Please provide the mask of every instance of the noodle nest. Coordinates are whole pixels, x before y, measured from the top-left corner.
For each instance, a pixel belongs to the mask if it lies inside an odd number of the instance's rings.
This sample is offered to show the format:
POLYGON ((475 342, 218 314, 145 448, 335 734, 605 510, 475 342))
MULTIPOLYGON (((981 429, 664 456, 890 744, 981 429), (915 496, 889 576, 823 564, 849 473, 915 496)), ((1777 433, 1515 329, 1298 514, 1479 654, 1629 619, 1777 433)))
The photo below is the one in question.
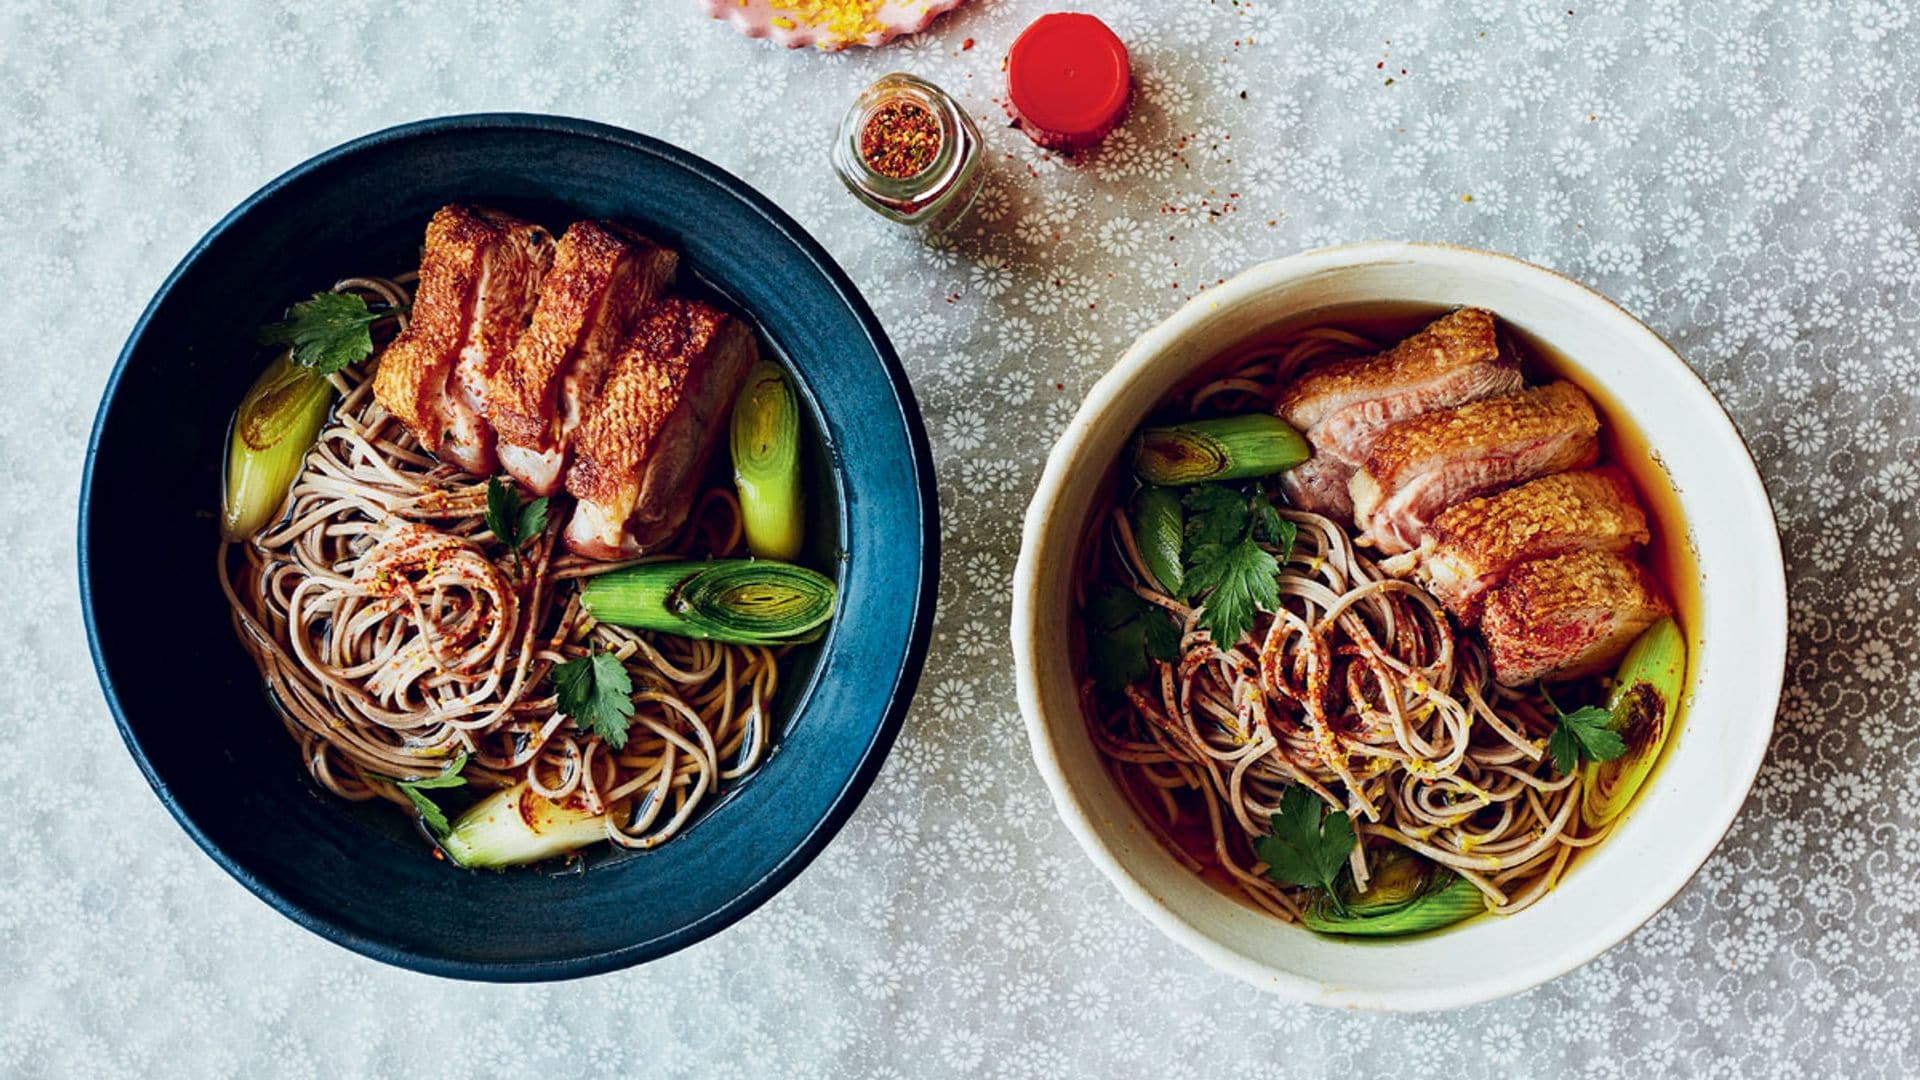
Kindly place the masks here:
MULTIPOLYGON (((1085 699, 1095 741, 1144 817, 1166 834, 1167 846, 1196 870, 1217 866, 1257 906, 1289 921, 1299 919, 1311 892, 1270 881, 1253 852, 1288 788, 1303 785, 1336 811, 1350 815, 1362 840, 1348 859, 1356 890, 1366 889, 1368 844, 1395 844, 1458 873, 1481 891, 1490 910, 1505 914, 1523 909, 1552 889, 1573 854, 1605 837, 1579 834, 1579 774, 1558 776, 1544 747, 1557 715, 1538 684, 1512 690, 1494 684, 1484 647, 1469 635, 1457 634, 1439 602, 1418 585, 1383 572, 1335 521, 1309 512, 1281 511, 1298 529, 1290 552, 1264 544, 1281 561, 1278 611, 1258 613, 1251 631, 1236 643, 1215 642, 1198 621, 1199 609, 1161 591, 1143 562, 1124 511, 1115 506, 1094 539, 1081 599, 1099 585, 1119 584, 1168 612, 1183 628, 1177 659, 1152 662, 1152 676, 1117 700, 1085 699), (1188 851, 1174 837, 1205 834, 1211 853, 1188 851)), ((1183 403, 1189 415, 1271 409, 1278 394, 1306 364, 1377 352, 1377 344, 1344 330, 1319 326, 1268 343, 1230 362, 1225 375, 1193 390, 1183 403)))
MULTIPOLYGON (((250 540, 220 544, 219 571, 239 639, 254 658, 313 778, 341 798, 409 803, 395 782, 426 779, 465 753, 464 778, 480 792, 524 782, 547 799, 604 814, 607 839, 626 848, 651 848, 678 834, 716 790, 752 771, 766 755, 771 735, 769 711, 779 680, 776 650, 633 631, 593 621, 577 600, 580 580, 646 561, 735 554, 744 550, 739 506, 733 492, 716 486, 698 498, 679 552, 618 563, 584 561, 560 546, 561 512, 514 557, 485 524, 486 483, 439 463, 373 399, 371 361, 330 376, 340 400, 292 488, 285 517, 250 540), (634 684, 632 723, 623 748, 575 727, 560 710, 550 674, 556 664, 608 650, 621 660, 634 684)), ((334 287, 403 311, 410 300, 406 279, 351 278, 334 287)), ((406 318, 398 313, 374 330, 390 336, 406 318)))

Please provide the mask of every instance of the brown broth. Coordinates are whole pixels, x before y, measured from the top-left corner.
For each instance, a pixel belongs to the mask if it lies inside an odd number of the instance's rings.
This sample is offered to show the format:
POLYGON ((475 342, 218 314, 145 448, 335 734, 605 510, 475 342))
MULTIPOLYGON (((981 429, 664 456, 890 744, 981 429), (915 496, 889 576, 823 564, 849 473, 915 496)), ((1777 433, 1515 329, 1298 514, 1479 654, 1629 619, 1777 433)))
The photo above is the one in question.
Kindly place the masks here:
MULTIPOLYGON (((1666 591, 1689 649, 1683 687, 1690 689, 1700 652, 1701 580, 1696 554, 1680 509, 1680 501, 1663 461, 1617 399, 1568 359, 1529 334, 1509 325, 1494 312, 1501 333, 1518 352, 1529 386, 1560 378, 1576 383, 1592 399, 1601 420, 1601 464, 1613 464, 1626 473, 1648 517, 1651 539, 1640 558, 1666 591)), ((1333 327, 1358 334, 1388 349, 1451 309, 1443 306, 1397 303, 1334 306, 1287 321, 1208 362, 1169 393, 1162 403, 1180 400, 1196 388, 1268 350, 1272 343, 1310 327, 1333 327)), ((1161 842, 1217 889, 1250 905, 1236 880, 1218 861, 1204 801, 1190 791, 1173 791, 1180 820, 1169 823, 1156 790, 1133 770, 1112 765, 1110 770, 1124 795, 1161 842)), ((1109 508, 1126 487, 1125 471, 1117 462, 1106 481, 1107 497, 1097 501, 1084 542, 1091 546, 1104 536, 1109 508)), ((1683 688, 1683 705, 1657 762, 1639 790, 1646 791, 1680 736, 1688 693, 1683 688)), ((1599 681, 1561 695, 1566 707, 1601 696, 1599 681)), ((1250 845, 1230 823, 1225 831, 1237 858, 1250 862, 1250 845)), ((1562 882, 1583 860, 1577 851, 1561 876, 1562 882)), ((1077 631, 1073 645, 1077 665, 1084 647, 1077 631)), ((1083 713, 1094 723, 1092 704, 1084 702, 1083 713)))

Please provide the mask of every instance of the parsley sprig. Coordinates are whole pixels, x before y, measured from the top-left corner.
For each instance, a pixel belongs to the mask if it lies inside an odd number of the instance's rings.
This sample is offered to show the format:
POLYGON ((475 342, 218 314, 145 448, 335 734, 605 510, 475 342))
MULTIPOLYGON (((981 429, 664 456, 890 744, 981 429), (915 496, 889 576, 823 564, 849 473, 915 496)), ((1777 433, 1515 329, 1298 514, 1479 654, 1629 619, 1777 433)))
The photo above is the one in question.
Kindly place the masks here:
POLYGON ((1626 745, 1622 736, 1611 728, 1612 714, 1606 709, 1591 705, 1581 707, 1570 713, 1563 710, 1542 685, 1542 691, 1556 715, 1555 727, 1548 741, 1548 751, 1558 771, 1563 775, 1572 773, 1582 759, 1600 762, 1614 761, 1625 753, 1626 745))
POLYGON ((1271 816, 1271 834, 1254 840, 1254 855, 1267 865, 1266 876, 1278 883, 1325 890, 1337 913, 1346 915, 1336 882, 1357 841, 1353 825, 1346 813, 1329 808, 1319 797, 1301 785, 1290 786, 1282 796, 1279 811, 1271 816))
POLYGON ((1273 610, 1278 603, 1277 577, 1280 563, 1290 557, 1298 526, 1279 515, 1265 491, 1257 488, 1251 491, 1212 482, 1192 487, 1183 498, 1189 513, 1184 547, 1185 585, 1188 596, 1203 596, 1203 608, 1199 621, 1221 647, 1231 647, 1251 627, 1256 610, 1273 610), (1279 547, 1278 557, 1261 545, 1279 547))
POLYGON ((1100 692, 1114 695, 1151 672, 1149 658, 1169 662, 1178 656, 1180 630, 1166 612, 1124 587, 1109 587, 1099 592, 1086 608, 1089 630, 1089 665, 1100 692))
POLYGON ((449 822, 441 808, 429 797, 421 793, 427 789, 441 789, 465 786, 466 780, 460 774, 469 756, 464 752, 437 775, 423 780, 397 782, 397 786, 412 803, 429 832, 437 839, 445 838, 450 832, 449 822))
POLYGON ((523 503, 517 490, 512 484, 504 483, 496 476, 488 479, 485 519, 489 529, 508 549, 518 564, 521 549, 546 528, 549 499, 543 496, 523 503))
POLYGON ((349 293, 321 292, 292 305, 289 319, 262 327, 256 337, 261 344, 290 346, 293 363, 325 375, 336 372, 371 355, 374 349, 370 326, 392 311, 370 311, 363 297, 349 293))
POLYGON ((610 652, 601 651, 556 665, 553 674, 561 711, 570 717, 577 728, 597 735, 615 749, 623 748, 627 740, 630 720, 634 712, 631 677, 619 658, 610 652))
MULTIPOLYGON (((1223 648, 1234 644, 1251 628, 1256 611, 1277 608, 1279 565, 1290 557, 1298 533, 1295 524, 1281 516, 1262 487, 1206 483, 1187 488, 1181 500, 1187 511, 1181 544, 1182 588, 1176 591, 1181 599, 1201 599, 1199 622, 1223 648)), ((1101 693, 1115 694, 1152 672, 1149 660, 1172 661, 1178 657, 1180 629, 1167 613, 1126 588, 1110 587, 1097 594, 1084 610, 1089 634, 1089 668, 1101 693)))

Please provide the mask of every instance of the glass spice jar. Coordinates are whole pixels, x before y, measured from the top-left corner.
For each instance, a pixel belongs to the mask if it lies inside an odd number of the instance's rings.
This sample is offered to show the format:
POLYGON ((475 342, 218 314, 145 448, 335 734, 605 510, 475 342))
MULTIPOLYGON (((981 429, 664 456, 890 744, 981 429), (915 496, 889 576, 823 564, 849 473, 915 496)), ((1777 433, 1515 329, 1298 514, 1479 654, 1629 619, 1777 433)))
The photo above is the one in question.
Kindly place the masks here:
POLYGON ((904 72, 883 76, 858 97, 841 124, 832 153, 835 171, 850 191, 875 211, 895 222, 937 230, 951 227, 964 215, 981 185, 981 136, 973 120, 940 87, 904 72))

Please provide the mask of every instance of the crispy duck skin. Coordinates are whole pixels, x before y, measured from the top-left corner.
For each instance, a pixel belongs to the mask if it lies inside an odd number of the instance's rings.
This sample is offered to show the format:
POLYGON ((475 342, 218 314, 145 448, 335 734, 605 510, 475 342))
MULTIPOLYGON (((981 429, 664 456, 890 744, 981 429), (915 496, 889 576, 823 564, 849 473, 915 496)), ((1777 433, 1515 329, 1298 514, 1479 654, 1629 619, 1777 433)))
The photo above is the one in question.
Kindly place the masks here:
POLYGON ((1363 466, 1349 484, 1357 524, 1380 551, 1391 556, 1414 549, 1427 523, 1455 503, 1546 475, 1591 466, 1598 458, 1598 419, 1590 400, 1577 386, 1561 381, 1418 416, 1391 426, 1377 438, 1363 466))
POLYGON ((486 413, 499 435, 499 457, 506 470, 535 493, 549 496, 560 489, 566 467, 569 435, 578 425, 623 336, 676 273, 677 254, 613 223, 581 221, 569 227, 558 242, 553 268, 540 292, 531 322, 508 357, 485 385, 486 413))
POLYGON ((1290 499, 1303 508, 1342 518, 1351 516, 1350 493, 1345 489, 1353 472, 1364 462, 1379 434, 1394 423, 1437 410, 1521 389, 1524 377, 1510 358, 1501 355, 1493 315, 1481 309, 1463 308, 1447 314, 1383 353, 1331 364, 1305 373, 1288 388, 1275 407, 1277 414, 1305 433, 1314 448, 1317 465, 1287 487, 1290 499))
POLYGON ((758 352, 752 330, 741 321, 698 301, 670 296, 655 303, 640 320, 611 363, 602 387, 573 436, 574 461, 567 473, 566 488, 579 501, 564 538, 569 548, 585 557, 604 560, 629 557, 668 542, 684 522, 700 479, 728 422, 729 408, 758 352))
POLYGON ((1430 524, 1423 542, 1419 575, 1432 593, 1468 626, 1476 622, 1486 591, 1500 584, 1514 568, 1534 560, 1589 550, 1625 553, 1650 540, 1647 519, 1627 478, 1612 467, 1547 476, 1496 494, 1467 500, 1444 511, 1430 524))
POLYGON ((472 473, 484 475, 495 470, 493 433, 481 409, 481 387, 510 351, 534 306, 534 297, 553 260, 554 243, 545 229, 494 211, 449 204, 436 213, 428 226, 416 293, 407 328, 383 350, 375 376, 375 398, 419 439, 424 448, 472 473))
POLYGON ((1496 680, 1505 686, 1517 686, 1542 678, 1572 678, 1608 670, 1645 628, 1671 611, 1650 573, 1623 554, 1602 550, 1587 550, 1526 563, 1513 570, 1506 582, 1489 592, 1480 626, 1490 652, 1496 680))
POLYGON ((1375 355, 1338 362, 1306 372, 1291 385, 1276 404, 1276 412, 1299 430, 1321 433, 1329 446, 1342 450, 1350 461, 1363 461, 1372 437, 1389 425, 1410 417, 1520 388, 1522 377, 1517 367, 1499 354, 1494 317, 1482 309, 1462 308, 1447 314, 1388 350, 1375 355))

